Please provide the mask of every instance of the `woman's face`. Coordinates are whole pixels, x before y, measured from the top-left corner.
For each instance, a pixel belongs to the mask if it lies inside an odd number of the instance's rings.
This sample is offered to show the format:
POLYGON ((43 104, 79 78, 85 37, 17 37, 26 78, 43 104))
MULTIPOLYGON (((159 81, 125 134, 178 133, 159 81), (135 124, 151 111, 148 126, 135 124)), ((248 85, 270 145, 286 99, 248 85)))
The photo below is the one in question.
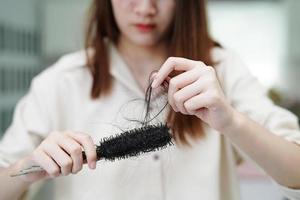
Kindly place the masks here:
POLYGON ((175 4, 175 0, 111 0, 115 19, 121 33, 121 37, 123 37, 137 45, 148 46, 158 44, 161 40, 165 34, 172 23, 174 14, 175 4))

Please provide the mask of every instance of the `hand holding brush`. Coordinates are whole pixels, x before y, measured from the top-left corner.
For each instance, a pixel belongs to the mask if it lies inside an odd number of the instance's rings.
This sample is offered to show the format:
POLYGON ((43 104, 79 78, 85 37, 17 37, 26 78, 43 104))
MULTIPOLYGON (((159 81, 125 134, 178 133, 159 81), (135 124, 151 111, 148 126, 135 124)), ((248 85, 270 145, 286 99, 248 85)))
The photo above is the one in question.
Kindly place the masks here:
POLYGON ((115 136, 112 136, 101 140, 99 145, 95 147, 90 137, 84 134, 78 133, 72 133, 68 132, 64 133, 53 133, 48 136, 33 153, 32 160, 39 165, 33 165, 23 169, 17 173, 10 175, 13 177, 23 175, 27 175, 27 182, 33 182, 40 179, 45 176, 56 177, 60 175, 67 175, 71 173, 76 173, 82 169, 83 163, 87 163, 92 170, 96 167, 96 161, 102 159, 111 161, 138 156, 141 154, 161 149, 166 147, 172 144, 172 137, 167 126, 162 124, 156 125, 147 125, 143 127, 124 132, 115 136), (82 147, 84 150, 82 153, 82 147))

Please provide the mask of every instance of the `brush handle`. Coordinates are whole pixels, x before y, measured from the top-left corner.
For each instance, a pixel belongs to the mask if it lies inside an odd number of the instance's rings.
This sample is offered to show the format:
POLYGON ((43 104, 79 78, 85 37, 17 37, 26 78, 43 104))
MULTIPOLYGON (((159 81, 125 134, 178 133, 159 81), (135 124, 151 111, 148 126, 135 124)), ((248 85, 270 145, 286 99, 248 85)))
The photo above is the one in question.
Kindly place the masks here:
POLYGON ((34 173, 40 172, 44 172, 45 171, 41 166, 35 165, 36 166, 31 166, 27 168, 21 170, 17 173, 9 175, 11 176, 9 177, 15 177, 29 174, 34 173))
MULTIPOLYGON (((37 165, 34 165, 27 168, 23 169, 22 169, 18 172, 16 174, 12 174, 9 176, 14 177, 30 174, 33 173, 41 172, 45 172, 45 171, 41 166, 37 165)), ((87 162, 86 155, 84 151, 82 152, 83 162, 85 165, 87 162)))

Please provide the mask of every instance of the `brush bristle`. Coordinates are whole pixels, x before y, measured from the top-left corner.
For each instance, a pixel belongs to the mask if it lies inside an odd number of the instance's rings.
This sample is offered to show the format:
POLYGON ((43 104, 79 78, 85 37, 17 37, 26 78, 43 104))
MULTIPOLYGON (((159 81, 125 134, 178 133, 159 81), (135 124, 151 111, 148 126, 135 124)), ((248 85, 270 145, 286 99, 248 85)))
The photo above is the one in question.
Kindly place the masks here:
POLYGON ((172 141, 172 137, 170 133, 169 134, 169 129, 167 125, 161 124, 156 125, 149 125, 139 128, 127 131, 118 135, 112 136, 107 138, 103 138, 98 147, 96 148, 98 159, 103 159, 111 161, 128 158, 129 157, 139 156, 140 154, 154 151, 162 149, 168 146, 173 144, 172 141))

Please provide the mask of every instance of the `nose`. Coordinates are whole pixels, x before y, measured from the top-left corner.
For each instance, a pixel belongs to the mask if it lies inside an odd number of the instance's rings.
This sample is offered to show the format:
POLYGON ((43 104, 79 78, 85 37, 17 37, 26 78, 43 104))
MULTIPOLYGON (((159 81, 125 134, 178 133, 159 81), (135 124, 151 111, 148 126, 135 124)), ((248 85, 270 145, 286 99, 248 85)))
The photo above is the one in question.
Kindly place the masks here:
POLYGON ((143 17, 148 16, 152 16, 156 14, 157 13, 156 0, 138 0, 134 8, 134 12, 138 15, 143 17))

